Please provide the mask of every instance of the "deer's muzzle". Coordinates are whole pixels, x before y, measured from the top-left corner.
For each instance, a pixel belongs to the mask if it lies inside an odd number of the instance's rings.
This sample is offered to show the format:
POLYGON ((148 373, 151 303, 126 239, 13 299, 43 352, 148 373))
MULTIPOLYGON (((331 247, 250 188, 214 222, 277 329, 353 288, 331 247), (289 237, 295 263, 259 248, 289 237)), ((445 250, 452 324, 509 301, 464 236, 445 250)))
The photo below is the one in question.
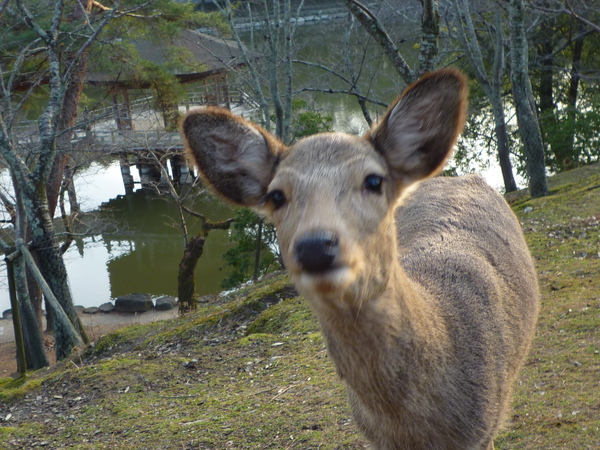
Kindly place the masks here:
POLYGON ((334 268, 334 263, 339 252, 339 239, 335 233, 328 231, 311 231, 304 234, 298 238, 294 246, 294 255, 296 260, 302 271, 314 274, 325 272, 334 268))

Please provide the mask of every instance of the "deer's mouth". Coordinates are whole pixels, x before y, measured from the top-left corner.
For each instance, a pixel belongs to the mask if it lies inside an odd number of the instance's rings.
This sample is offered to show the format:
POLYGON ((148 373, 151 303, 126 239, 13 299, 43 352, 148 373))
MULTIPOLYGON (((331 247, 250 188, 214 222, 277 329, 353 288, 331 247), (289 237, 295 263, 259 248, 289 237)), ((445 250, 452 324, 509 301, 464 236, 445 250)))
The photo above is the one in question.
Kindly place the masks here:
POLYGON ((288 267, 299 289, 307 295, 313 294, 328 295, 335 295, 343 292, 353 280, 355 272, 345 257, 346 252, 339 236, 336 232, 325 230, 311 230, 299 236, 293 246, 293 263, 288 267))
POLYGON ((295 281, 299 289, 307 294, 314 293, 323 295, 340 293, 344 291, 351 282, 352 276, 352 270, 347 266, 341 265, 329 268, 328 270, 316 273, 307 271, 300 271, 294 274, 295 281))

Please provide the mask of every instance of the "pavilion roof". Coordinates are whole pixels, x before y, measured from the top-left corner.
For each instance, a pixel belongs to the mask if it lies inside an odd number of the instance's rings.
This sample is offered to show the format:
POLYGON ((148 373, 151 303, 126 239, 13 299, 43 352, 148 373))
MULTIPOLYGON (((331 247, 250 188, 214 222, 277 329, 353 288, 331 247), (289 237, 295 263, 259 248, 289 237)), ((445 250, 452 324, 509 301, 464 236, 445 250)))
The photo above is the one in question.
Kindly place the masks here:
MULTIPOLYGON (((242 53, 234 40, 211 36, 194 30, 184 30, 184 31, 165 45, 158 44, 149 40, 140 40, 134 43, 139 54, 139 59, 162 65, 166 65, 182 83, 201 80, 244 64, 242 53)), ((114 73, 88 71, 87 79, 88 85, 124 87, 128 88, 143 87, 146 83, 137 76, 136 72, 126 67, 121 71, 114 73)))

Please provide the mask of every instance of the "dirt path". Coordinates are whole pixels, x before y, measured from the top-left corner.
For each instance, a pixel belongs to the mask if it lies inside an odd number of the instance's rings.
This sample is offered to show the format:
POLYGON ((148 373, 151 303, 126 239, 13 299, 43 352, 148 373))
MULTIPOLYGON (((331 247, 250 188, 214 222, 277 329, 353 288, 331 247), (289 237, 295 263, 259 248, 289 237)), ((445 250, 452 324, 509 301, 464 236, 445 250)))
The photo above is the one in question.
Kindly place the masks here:
MULTIPOLYGON (((159 311, 153 310, 143 313, 136 314, 114 313, 80 314, 81 319, 91 340, 96 341, 102 336, 108 333, 129 325, 141 324, 170 319, 177 317, 178 313, 177 308, 169 311, 159 311)), ((13 324, 11 320, 0 319, 0 377, 6 377, 16 372, 16 349, 14 341, 14 333, 13 324)), ((53 357, 52 346, 52 337, 46 339, 47 348, 49 357, 53 357)))

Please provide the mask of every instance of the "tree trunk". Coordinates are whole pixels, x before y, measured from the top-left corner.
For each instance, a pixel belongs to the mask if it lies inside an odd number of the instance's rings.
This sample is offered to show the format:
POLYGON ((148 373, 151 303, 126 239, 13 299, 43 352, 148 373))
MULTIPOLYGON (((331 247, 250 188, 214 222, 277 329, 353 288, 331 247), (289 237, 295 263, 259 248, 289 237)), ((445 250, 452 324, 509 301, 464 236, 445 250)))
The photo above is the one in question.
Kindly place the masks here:
MULTIPOLYGON (((64 94, 62 107, 58 123, 57 129, 60 134, 57 138, 58 149, 46 187, 50 214, 54 217, 65 166, 67 162, 71 146, 72 131, 70 130, 76 123, 81 96, 83 92, 87 70, 87 51, 80 55, 70 54, 65 59, 64 64, 69 65, 75 58, 79 59, 70 77, 67 81, 67 86, 64 94)), ((85 24, 92 8, 93 2, 89 0, 78 0, 74 5, 74 9, 68 20, 75 23, 85 24)))
POLYGON ((530 78, 528 72, 528 43, 526 38, 524 22, 525 18, 523 0, 511 0, 509 7, 509 18, 511 37, 511 81, 519 131, 524 151, 526 167, 530 185, 530 192, 533 198, 547 195, 548 191, 544 153, 544 147, 535 105, 530 78))
POLYGON ((501 98, 490 98, 494 117, 495 127, 494 131, 496 136, 498 160, 503 178, 504 186, 506 192, 512 192, 517 190, 517 185, 514 177, 512 164, 510 157, 509 141, 504 111, 504 106, 501 98))
POLYGON ((272 0, 263 0, 265 7, 266 35, 269 45, 269 88, 275 113, 275 124, 276 128, 275 133, 279 139, 283 139, 284 132, 283 128, 284 120, 284 110, 279 91, 278 72, 277 68, 279 59, 278 29, 280 20, 279 7, 279 3, 272 0), (270 18, 271 9, 273 10, 274 25, 270 18))
POLYGON ((198 235, 190 240, 185 248, 183 257, 179 265, 178 282, 178 296, 180 312, 185 312, 196 309, 195 294, 195 271, 199 258, 202 256, 205 239, 204 235, 198 235))
MULTIPOLYGON (((81 336, 84 342, 88 344, 89 340, 74 308, 66 269, 54 230, 53 222, 50 215, 45 195, 39 195, 34 197, 31 207, 26 209, 32 231, 32 249, 35 249, 39 269, 54 295, 74 327, 81 336)), ((54 326, 54 333, 56 345, 56 354, 58 360, 70 355, 73 348, 79 344, 78 340, 73 338, 71 332, 65 332, 65 325, 57 324, 55 312, 51 308, 47 313, 51 316, 54 326)), ((44 189, 43 184, 38 189, 44 189)))
POLYGON ((554 66, 555 62, 553 57, 554 47, 552 41, 544 34, 539 38, 543 41, 536 46, 541 57, 539 73, 539 86, 537 91, 539 100, 540 124, 548 149, 554 157, 554 161, 549 161, 554 170, 561 168, 561 147, 563 146, 559 130, 561 126, 556 115, 557 114, 553 91, 554 87, 554 66))
POLYGON ((574 146, 577 115, 577 102, 579 86, 581 75, 580 70, 585 36, 583 34, 575 40, 572 59, 571 76, 567 98, 567 119, 565 124, 566 132, 562 134, 565 136, 564 148, 566 157, 564 159, 564 170, 568 170, 579 166, 580 153, 576 151, 574 146))
POLYGON ((27 363, 25 346, 22 323, 21 322, 21 310, 17 298, 13 262, 8 260, 8 257, 6 260, 7 274, 11 308, 13 315, 14 336, 16 349, 17 371, 19 375, 25 374, 27 367, 27 363))
MULTIPOLYGON (((294 32, 295 28, 292 27, 291 4, 291 0, 285 0, 284 5, 284 47, 283 51, 284 63, 284 109, 282 129, 282 139, 285 144, 289 143, 291 138, 290 134, 292 117, 292 108, 293 98, 292 89, 293 85, 292 62, 292 45, 294 32)), ((303 5, 301 1, 299 8, 303 5)))
POLYGON ((497 144, 498 159, 502 174, 505 190, 507 192, 512 192, 517 190, 517 185, 514 177, 512 164, 510 157, 509 139, 507 129, 504 106, 502 98, 502 81, 505 69, 504 45, 504 35, 502 29, 503 26, 500 12, 497 8, 494 15, 494 19, 496 31, 496 40, 492 78, 490 93, 488 96, 492 105, 492 109, 495 123, 495 132, 497 144))
POLYGON ((421 37, 421 46, 419 60, 419 75, 435 70, 437 64, 439 29, 439 23, 438 0, 421 0, 423 8, 421 23, 422 36, 421 37))
MULTIPOLYGON (((256 70, 256 65, 253 59, 250 58, 247 52, 246 47, 242 42, 233 19, 233 12, 230 0, 225 0, 225 7, 221 7, 218 3, 214 3, 226 17, 233 36, 240 51, 244 62, 250 74, 251 85, 260 108, 262 115, 262 124, 266 130, 271 131, 271 122, 269 106, 261 86, 262 84, 259 75, 256 70)), ((249 17, 252 21, 252 2, 247 2, 246 5, 249 17)))
MULTIPOLYGON (((57 147, 51 169, 45 184, 45 194, 47 198, 49 215, 52 219, 55 213, 66 164, 69 158, 69 153, 71 149, 72 128, 76 122, 80 100, 84 88, 87 69, 87 51, 80 55, 72 54, 66 56, 63 65, 70 65, 75 58, 79 58, 68 80, 63 99, 57 126, 58 135, 56 139, 57 147)), ((72 22, 84 24, 89 16, 93 4, 91 0, 81 0, 74 4, 74 8, 68 20, 72 22)), ((37 291, 32 291, 32 303, 37 316, 41 318, 41 294, 38 286, 37 291)), ((54 317, 46 304, 48 312, 47 323, 48 331, 54 332, 54 317)), ((37 250, 33 249, 34 257, 38 260, 37 250)), ((72 347, 70 343, 65 343, 66 348, 72 347)), ((85 342, 88 336, 83 336, 85 342)), ((57 294, 59 299, 64 297, 57 294)))
POLYGON ((54 317, 55 341, 56 352, 58 361, 70 355, 73 349, 81 344, 80 334, 74 329, 73 320, 69 317, 61 306, 48 283, 35 263, 31 254, 22 240, 18 239, 17 246, 36 280, 41 287, 48 302, 51 306, 51 310, 54 317))
POLYGON ((502 80, 504 72, 504 40, 500 13, 497 9, 494 14, 495 22, 495 37, 494 58, 491 76, 491 82, 488 77, 475 30, 471 17, 468 0, 455 0, 454 4, 460 20, 459 32, 467 58, 477 80, 480 84, 491 105, 492 113, 494 117, 498 159, 502 174, 506 193, 515 191, 517 187, 513 174, 512 164, 510 158, 509 142, 502 98, 502 80))

